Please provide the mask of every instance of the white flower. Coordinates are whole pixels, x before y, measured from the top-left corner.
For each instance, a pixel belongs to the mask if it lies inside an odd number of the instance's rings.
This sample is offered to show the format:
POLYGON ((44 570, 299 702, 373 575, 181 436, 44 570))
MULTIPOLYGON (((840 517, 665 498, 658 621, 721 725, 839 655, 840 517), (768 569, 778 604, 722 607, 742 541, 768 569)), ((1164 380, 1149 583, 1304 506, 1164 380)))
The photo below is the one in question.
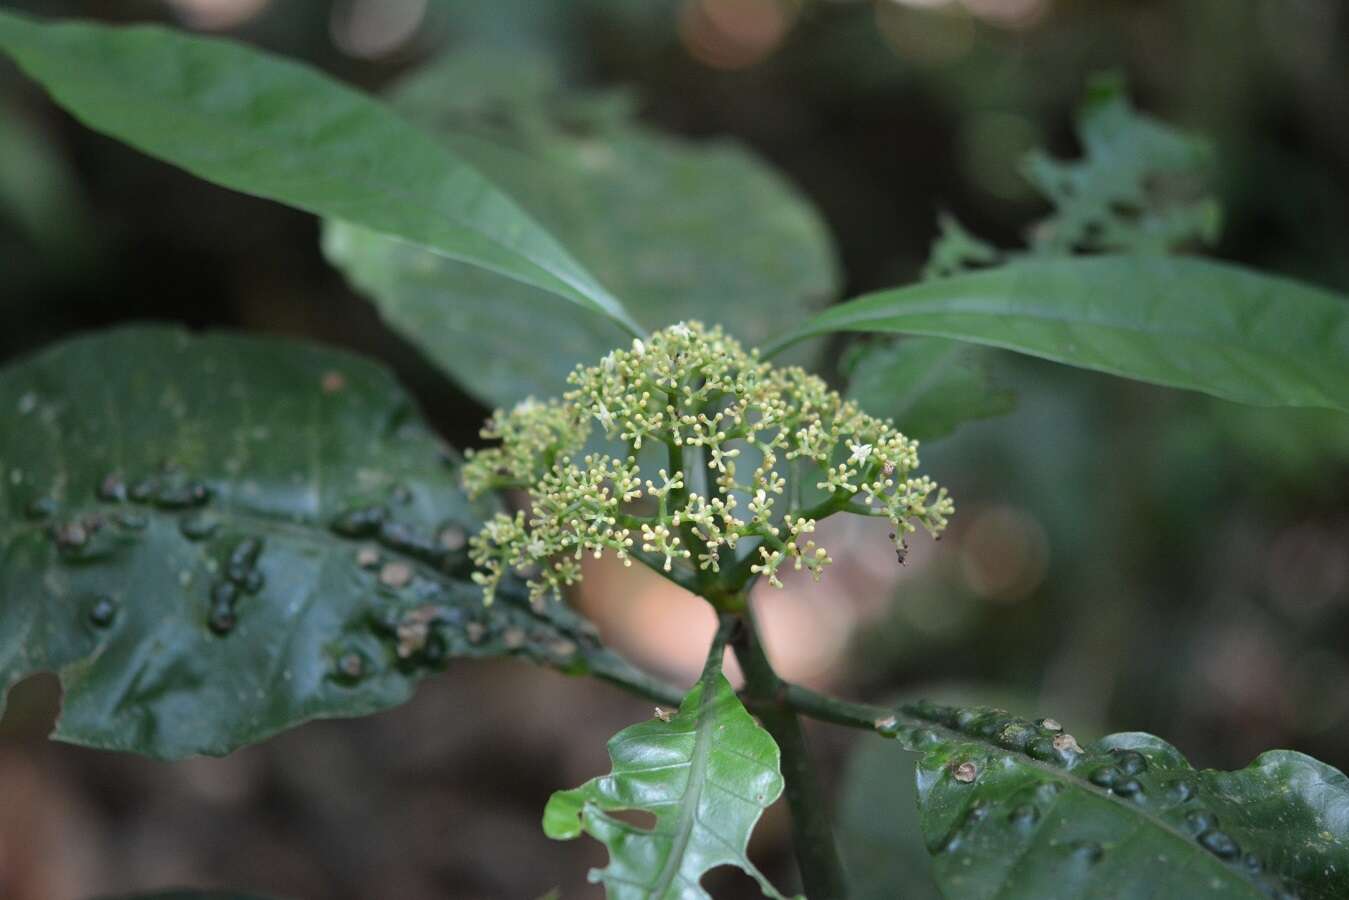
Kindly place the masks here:
POLYGON ((467 544, 487 603, 506 572, 519 571, 528 578, 531 598, 561 591, 580 577, 580 558, 612 552, 627 565, 633 555, 684 586, 704 584, 697 572, 718 572, 722 559, 742 561, 732 569, 736 591, 758 575, 777 587, 786 562, 817 577, 830 560, 827 552, 807 538, 816 528, 779 470, 783 462, 831 496, 826 508, 886 515, 898 536, 913 533, 920 525, 937 535, 953 512, 951 500, 929 479, 912 475, 918 464, 917 444, 843 400, 821 380, 798 369, 776 370, 720 331, 694 322, 682 322, 605 356, 594 366, 574 369, 561 401, 523 400, 513 412, 496 411, 481 433, 501 444, 474 452, 463 465, 463 481, 472 495, 499 488, 528 487, 530 513, 497 514, 467 544), (676 447, 672 464, 650 482, 639 478, 638 451, 647 440, 676 447), (597 427, 627 443, 627 452, 584 452, 597 427), (749 451, 757 458, 752 473, 737 475, 737 462, 749 451), (686 461, 678 448, 691 446, 700 452, 686 461), (719 491, 716 499, 707 499, 705 480, 719 491))

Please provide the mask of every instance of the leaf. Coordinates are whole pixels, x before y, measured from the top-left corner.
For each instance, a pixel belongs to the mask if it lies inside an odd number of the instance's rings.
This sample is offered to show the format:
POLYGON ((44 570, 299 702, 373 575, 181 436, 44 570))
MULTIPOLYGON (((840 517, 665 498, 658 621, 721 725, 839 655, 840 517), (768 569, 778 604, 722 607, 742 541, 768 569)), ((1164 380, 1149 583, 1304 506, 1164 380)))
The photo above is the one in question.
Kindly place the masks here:
MULTIPOLYGON (((990 354, 963 343, 936 338, 909 338, 897 341, 853 343, 842 364, 848 379, 848 396, 873 416, 893 419, 900 431, 912 438, 927 440, 948 436, 963 422, 1003 415, 1016 407, 1014 393, 993 387, 988 370, 990 354)), ((927 280, 946 277, 969 268, 994 264, 1002 259, 999 250, 968 233, 953 217, 943 214, 939 219, 941 234, 933 245, 922 276, 927 280)))
POLYGON ((899 430, 913 439, 930 440, 948 435, 964 422, 1002 415, 1015 408, 1015 396, 1009 391, 995 388, 991 383, 985 356, 972 346, 939 338, 915 337, 896 342, 866 344, 855 349, 849 372, 847 396, 872 415, 892 419, 899 430))
POLYGON ((1328 407, 1349 411, 1349 299, 1316 287, 1222 263, 1157 256, 1100 256, 1029 261, 876 293, 830 308, 774 344, 769 353, 803 337, 837 331, 881 331, 945 337, 1014 350, 1054 361, 1167 386, 1187 388, 1251 405, 1328 407))
POLYGON ((928 280, 1029 257, 1066 257, 1078 253, 1163 253, 1182 250, 1194 244, 1215 245, 1221 232, 1222 216, 1220 201, 1208 191, 1216 156, 1205 138, 1189 134, 1135 110, 1122 77, 1108 73, 1091 80, 1086 99, 1078 111, 1077 134, 1085 155, 1078 161, 1060 161, 1040 149, 1028 153, 1021 166, 1026 177, 1054 211, 1029 229, 1030 251, 1004 251, 972 234, 948 213, 939 216, 939 236, 934 240, 923 275, 928 280))
POLYGON ((583 669, 594 642, 579 622, 551 609, 536 614, 515 595, 485 610, 462 545, 490 508, 468 503, 457 484, 458 458, 422 426, 409 399, 384 369, 345 353, 297 341, 214 334, 196 337, 169 327, 132 327, 71 340, 7 367, 0 383, 0 689, 39 670, 58 670, 66 693, 55 737, 65 741, 168 758, 223 753, 313 718, 364 715, 405 701, 417 680, 454 657, 511 653, 566 668, 583 669))
POLYGON ((1061 255, 1073 252, 1166 252, 1193 243, 1216 244, 1222 226, 1221 204, 1205 190, 1215 159, 1210 142, 1135 111, 1121 77, 1110 74, 1094 78, 1078 117, 1077 132, 1085 154, 1079 161, 1059 161, 1039 149, 1028 154, 1022 165, 1025 176, 1054 207, 1054 213, 1034 226, 1030 234, 1032 254, 1061 255))
MULTIPOLYGON (((851 900, 943 900, 932 873, 932 863, 921 834, 916 783, 912 774, 922 754, 903 736, 898 741, 857 740, 841 777, 837 819, 838 843, 846 861, 851 900)), ((961 705, 990 702, 1023 708, 1029 699, 1014 690, 976 685, 948 684, 937 687, 941 695, 961 705)), ((911 720, 915 733, 929 724, 915 718, 911 720)), ((901 702, 907 703, 918 699, 912 695, 901 702)))
POLYGON ((626 311, 549 234, 474 169, 386 107, 312 69, 226 40, 189 36, 154 26, 123 28, 75 22, 47 24, 8 12, 0 12, 0 49, 50 92, 54 100, 89 126, 216 184, 364 227, 446 257, 479 266, 579 304, 637 331, 626 311))
POLYGON ((930 871, 931 865, 917 825, 917 798, 913 778, 909 776, 918 758, 915 752, 894 742, 859 739, 843 776, 837 816, 838 845, 845 861, 851 900, 943 900, 930 871))
MULTIPOLYGON (((530 55, 457 53, 397 88, 390 101, 509 191, 541 224, 568 238, 579 259, 624 297, 639 323, 653 329, 687 319, 720 324, 751 345, 763 341, 783 322, 800 319, 837 294, 838 279, 829 234, 807 202, 754 155, 732 142, 693 143, 656 132, 637 122, 626 94, 567 92, 549 68, 530 55)), ((359 291, 371 297, 388 323, 485 404, 504 407, 528 395, 551 396, 566 390, 565 377, 577 363, 598 358, 624 339, 613 323, 576 315, 561 302, 534 289, 341 223, 327 222, 324 230, 323 251, 359 291)))
POLYGON ((964 271, 993 265, 1002 261, 1004 255, 995 246, 975 236, 949 214, 944 213, 938 216, 939 234, 931 246, 928 259, 923 270, 923 280, 929 280, 954 275, 964 271))
MULTIPOLYGON (((1217 201, 1201 191, 1213 158, 1208 143, 1135 112, 1119 79, 1108 77, 1095 81, 1079 119, 1079 134, 1086 152, 1081 162, 1058 162, 1043 153, 1033 154, 1026 163, 1028 176, 1055 207, 1055 213, 1032 229, 1030 252, 1003 252, 974 236, 946 215, 924 272, 927 283, 874 293, 829 309, 768 347, 768 355, 806 336, 838 331, 882 331, 942 337, 1013 350, 1067 364, 1168 386, 1188 388, 1252 405, 1325 407, 1349 411, 1349 300, 1321 289, 1227 265, 1156 256, 1197 241, 1215 242, 1221 222, 1217 201), (1128 250, 1130 254, 1073 258, 1072 253, 1128 250)), ((858 401, 876 406, 885 387, 878 379, 858 401)), ((960 403, 952 402, 947 431, 964 418, 960 403)), ((968 405, 978 382, 969 380, 960 396, 968 405)), ((936 409, 948 410, 944 392, 933 393, 936 409)), ((872 373, 884 366, 878 352, 872 373)), ((977 370, 976 356, 966 363, 977 370)))
POLYGON ((724 865, 735 865, 757 880, 765 897, 783 898, 746 857, 750 833, 764 810, 779 798, 784 786, 779 766, 779 750, 770 735, 751 718, 720 671, 723 645, 717 644, 700 679, 667 722, 659 716, 621 731, 607 743, 614 770, 577 788, 553 793, 545 809, 542 828, 551 839, 570 840, 585 832, 605 844, 611 853, 608 867, 590 872, 592 882, 603 883, 610 899, 709 898, 698 882, 709 869, 724 865), (641 810, 655 815, 654 827, 646 829, 612 814, 624 810, 641 810))
MULTIPOLYGON (((1032 257, 1067 257, 1076 252, 1127 251, 1142 253, 1175 250, 1194 242, 1215 243, 1221 223, 1218 201, 1202 191, 1214 158, 1209 143, 1134 111, 1121 78, 1105 75, 1094 80, 1079 116, 1078 133, 1086 152, 1082 161, 1060 162, 1042 152, 1031 153, 1024 164, 1027 177, 1054 207, 1054 213, 1031 229, 1031 252, 1005 252, 973 235, 949 214, 939 216, 940 231, 923 272, 925 281, 949 277, 968 271, 1032 257)), ((874 415, 917 419, 900 429, 918 438, 944 436, 963 421, 1007 413, 1014 405, 1013 395, 989 387, 985 367, 986 354, 946 341, 932 340, 928 345, 909 343, 869 347, 858 375, 866 381, 849 391, 874 415), (931 376, 924 379, 925 366, 936 366, 931 376)))
POLYGON ((1301 753, 1274 750, 1261 755, 1247 768, 1233 772, 1193 769, 1173 746, 1143 733, 1115 734, 1082 748, 1052 720, 1029 721, 989 708, 959 708, 920 703, 901 708, 900 742, 925 751, 917 771, 920 818, 938 882, 947 895, 968 900, 997 897, 1111 898, 1156 897, 1290 898, 1329 900, 1349 895, 1349 782, 1342 773, 1301 753))

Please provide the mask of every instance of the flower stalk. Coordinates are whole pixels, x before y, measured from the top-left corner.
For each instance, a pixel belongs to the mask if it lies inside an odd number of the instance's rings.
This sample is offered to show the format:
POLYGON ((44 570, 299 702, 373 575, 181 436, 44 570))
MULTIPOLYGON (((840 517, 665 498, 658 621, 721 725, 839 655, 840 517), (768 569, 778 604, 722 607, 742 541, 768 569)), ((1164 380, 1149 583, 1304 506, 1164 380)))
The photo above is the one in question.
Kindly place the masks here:
POLYGON ((807 746, 799 717, 786 701, 785 684, 779 679, 766 654, 751 610, 747 610, 732 637, 732 646, 746 678, 746 695, 749 704, 779 746, 792 825, 794 850, 805 893, 814 900, 844 900, 848 894, 845 876, 832 828, 827 804, 807 746))

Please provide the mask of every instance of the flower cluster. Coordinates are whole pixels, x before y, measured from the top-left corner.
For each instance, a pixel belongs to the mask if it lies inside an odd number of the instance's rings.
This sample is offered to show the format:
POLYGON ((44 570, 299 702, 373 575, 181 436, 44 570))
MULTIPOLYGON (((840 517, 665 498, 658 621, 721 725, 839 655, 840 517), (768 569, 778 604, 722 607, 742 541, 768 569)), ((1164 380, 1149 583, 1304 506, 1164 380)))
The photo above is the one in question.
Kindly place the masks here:
POLYGON ((569 375, 570 389, 560 401, 527 401, 493 416, 481 434, 499 445, 469 454, 462 476, 470 494, 508 487, 528 491, 529 509, 497 516, 471 541, 470 552, 489 603, 502 576, 513 570, 528 577, 534 601, 578 580, 582 555, 612 552, 629 566, 634 556, 695 591, 735 591, 759 575, 780 588, 779 569, 788 562, 818 579, 830 555, 810 538, 819 520, 840 510, 889 519, 898 551, 919 524, 936 536, 945 526, 954 504, 929 478, 911 475, 918 464, 917 444, 830 390, 822 380, 796 367, 775 368, 722 333, 691 322, 672 326, 569 375))

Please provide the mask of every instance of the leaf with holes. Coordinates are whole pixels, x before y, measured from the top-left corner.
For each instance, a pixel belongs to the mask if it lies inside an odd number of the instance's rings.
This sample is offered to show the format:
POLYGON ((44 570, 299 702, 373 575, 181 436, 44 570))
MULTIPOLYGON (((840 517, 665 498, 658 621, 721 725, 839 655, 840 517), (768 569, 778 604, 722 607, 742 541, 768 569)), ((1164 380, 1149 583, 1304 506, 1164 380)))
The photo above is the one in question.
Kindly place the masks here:
POLYGON ((408 397, 382 368, 342 352, 294 341, 215 334, 198 337, 167 327, 132 327, 68 341, 6 368, 0 386, 0 689, 35 671, 57 670, 66 689, 57 739, 171 758, 197 753, 221 754, 312 718, 366 714, 407 700, 416 680, 453 657, 516 654, 565 668, 583 669, 595 643, 583 625, 555 608, 536 613, 513 595, 485 610, 478 587, 468 582, 465 541, 489 509, 469 503, 457 485, 458 458, 422 426, 408 397))
POLYGON ((1052 720, 1029 721, 990 708, 958 708, 921 703, 902 707, 894 728, 883 729, 924 753, 917 770, 920 819, 938 881, 947 895, 968 900, 997 897, 1112 898, 1156 897, 1330 900, 1349 896, 1349 779, 1332 767, 1293 751, 1269 751, 1239 771, 1194 770, 1177 750, 1156 737, 1140 733, 1114 734, 1084 747, 1052 720))
MULTIPOLYGON (((506 189, 541 223, 566 237, 579 258, 627 301, 638 323, 654 329, 690 318, 720 325, 752 346, 768 338, 780 322, 802 318, 838 294, 833 248, 826 230, 806 200, 745 148, 728 141, 692 143, 640 125, 623 95, 569 91, 531 55, 456 53, 396 89, 389 100, 506 189)), ((324 253, 379 309, 383 319, 484 403, 505 407, 531 394, 541 397, 563 393, 566 376, 578 362, 598 358, 625 339, 613 322, 577 314, 564 303, 533 288, 340 222, 326 222, 323 239, 324 253)))
POLYGON ((1077 161, 1057 160, 1041 149, 1030 152, 1021 164, 1026 177, 1054 210, 1029 229, 1030 251, 1004 251, 972 234, 948 213, 939 216, 939 235, 933 243, 923 278, 939 278, 1029 257, 1067 257, 1077 253, 1163 253, 1217 243, 1222 223, 1221 204, 1209 190, 1216 157, 1208 141, 1136 111, 1121 77, 1109 74, 1094 78, 1078 114, 1077 131, 1085 155, 1077 161))
POLYGON ((1222 224, 1221 205, 1206 189, 1216 155, 1208 142, 1135 110, 1121 77, 1108 75, 1094 79, 1078 115, 1077 130, 1085 155, 1077 161, 1060 161, 1037 149, 1023 161, 1023 173, 1054 208, 1054 213, 1031 228, 1030 239, 1033 254, 1062 255, 1073 252, 1165 252, 1190 244, 1216 244, 1222 224))
POLYGON ((625 309, 547 232, 476 170, 383 105, 310 68, 225 40, 189 36, 159 27, 113 27, 77 22, 48 24, 0 10, 0 48, 84 124, 219 185, 354 224, 445 257, 487 269, 565 299, 636 330, 625 309))
POLYGON ((623 729, 608 742, 613 771, 572 790, 555 792, 546 806, 543 821, 544 832, 553 839, 572 839, 585 832, 605 844, 611 854, 608 867, 591 872, 591 880, 604 884, 609 899, 653 900, 709 898, 699 881, 714 866, 737 866, 757 880, 765 897, 783 898, 747 858, 749 835, 763 812, 783 791, 778 748, 769 734, 750 717, 721 672, 721 645, 717 645, 698 683, 687 694, 677 712, 623 729), (647 830, 613 814, 627 809, 654 813, 654 826, 647 830))

